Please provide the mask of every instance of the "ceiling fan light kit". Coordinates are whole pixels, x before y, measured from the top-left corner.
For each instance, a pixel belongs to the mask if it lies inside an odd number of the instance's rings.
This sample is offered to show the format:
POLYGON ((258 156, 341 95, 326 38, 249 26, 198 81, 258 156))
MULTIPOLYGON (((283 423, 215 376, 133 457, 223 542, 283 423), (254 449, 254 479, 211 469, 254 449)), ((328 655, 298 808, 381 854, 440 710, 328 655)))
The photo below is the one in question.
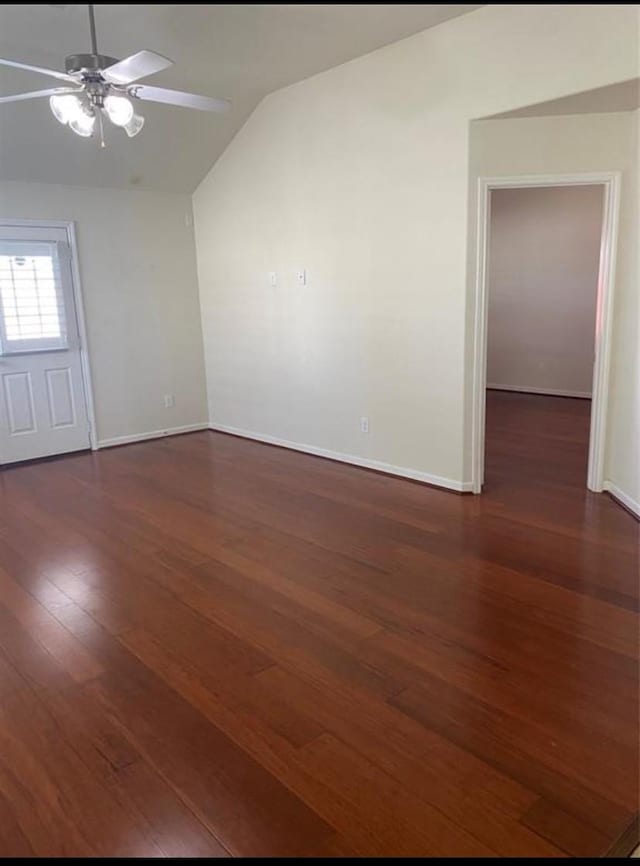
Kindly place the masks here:
POLYGON ((52 95, 49 101, 52 112, 58 121, 63 124, 69 123, 82 108, 81 103, 78 97, 71 93, 62 93, 52 95))
POLYGON ((173 61, 152 51, 142 50, 121 61, 98 53, 93 5, 88 4, 92 53, 71 55, 66 58, 64 73, 11 60, 0 58, 0 64, 42 74, 61 80, 67 85, 33 92, 0 97, 0 103, 28 100, 48 96, 51 110, 56 119, 81 137, 92 138, 97 124, 103 147, 103 119, 108 119, 114 126, 122 128, 129 138, 136 136, 144 126, 144 117, 135 111, 134 105, 136 100, 157 102, 181 107, 217 112, 225 111, 230 104, 227 100, 133 83, 173 65, 173 61))
POLYGON ((126 127, 134 116, 134 110, 130 100, 123 96, 115 95, 107 95, 104 101, 104 110, 113 124, 117 126, 126 127))

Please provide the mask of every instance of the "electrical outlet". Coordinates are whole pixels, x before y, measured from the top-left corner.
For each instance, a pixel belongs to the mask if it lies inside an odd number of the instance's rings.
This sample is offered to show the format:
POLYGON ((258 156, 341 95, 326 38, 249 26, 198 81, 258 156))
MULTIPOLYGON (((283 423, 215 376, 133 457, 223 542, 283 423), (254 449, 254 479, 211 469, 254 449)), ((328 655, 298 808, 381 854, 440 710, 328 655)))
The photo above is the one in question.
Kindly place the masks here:
POLYGON ((276 287, 277 285, 277 272, 273 271, 268 272, 269 283, 271 287, 276 287))
POLYGON ((164 394, 164 405, 167 410, 174 407, 175 403, 173 394, 164 394))
POLYGON ((360 429, 362 433, 367 434, 369 433, 369 418, 366 416, 362 416, 360 419, 360 429))
POLYGON ((296 276, 297 282, 301 287, 306 285, 306 269, 301 269, 296 272, 296 276))

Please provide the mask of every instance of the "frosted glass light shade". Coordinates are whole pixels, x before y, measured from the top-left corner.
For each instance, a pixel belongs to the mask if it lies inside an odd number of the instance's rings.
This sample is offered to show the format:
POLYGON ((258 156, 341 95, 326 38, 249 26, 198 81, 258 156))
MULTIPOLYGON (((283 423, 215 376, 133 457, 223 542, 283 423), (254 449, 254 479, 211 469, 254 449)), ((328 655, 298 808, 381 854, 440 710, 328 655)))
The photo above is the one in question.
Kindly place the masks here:
POLYGON ((75 117, 82 111, 82 103, 78 96, 74 94, 58 94, 50 97, 50 107, 57 120, 62 124, 66 124, 75 117))
POLYGON ((109 118, 114 125, 124 127, 131 121, 134 115, 134 110, 130 100, 123 96, 113 95, 108 95, 104 101, 104 109, 109 118))
POLYGON ((69 121, 69 127, 77 134, 83 137, 89 137, 92 135, 96 119, 94 115, 82 110, 78 114, 69 121))
POLYGON ((134 113, 130 120, 124 127, 125 131, 129 137, 134 137, 140 132, 143 127, 145 121, 142 116, 134 113))

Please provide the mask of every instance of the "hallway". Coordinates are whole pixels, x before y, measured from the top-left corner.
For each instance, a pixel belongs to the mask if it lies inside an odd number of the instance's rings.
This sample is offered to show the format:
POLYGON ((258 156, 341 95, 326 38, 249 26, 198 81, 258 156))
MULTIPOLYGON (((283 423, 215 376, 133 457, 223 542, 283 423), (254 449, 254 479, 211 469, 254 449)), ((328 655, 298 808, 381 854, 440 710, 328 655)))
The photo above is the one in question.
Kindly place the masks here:
POLYGON ((495 390, 487 390, 485 492, 492 497, 501 493, 531 493, 556 486, 567 494, 570 490, 576 495, 572 501, 586 500, 588 492, 586 487, 591 401, 586 399, 560 397, 495 390))

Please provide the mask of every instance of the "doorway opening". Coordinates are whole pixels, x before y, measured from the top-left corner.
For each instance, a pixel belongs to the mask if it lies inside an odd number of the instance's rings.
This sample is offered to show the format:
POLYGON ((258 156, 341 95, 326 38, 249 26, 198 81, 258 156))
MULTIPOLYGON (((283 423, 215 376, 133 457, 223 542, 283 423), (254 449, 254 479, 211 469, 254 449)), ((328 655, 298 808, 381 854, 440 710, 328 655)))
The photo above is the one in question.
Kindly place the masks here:
POLYGON ((532 458, 537 448, 550 474, 555 460, 571 482, 598 492, 603 489, 605 429, 607 405, 619 186, 619 173, 507 178, 480 178, 478 193, 478 236, 472 443, 473 453, 473 491, 480 494, 485 480, 486 427, 491 435, 488 470, 497 474, 539 470, 540 462, 532 458), (509 444, 501 454, 496 435, 509 444))

